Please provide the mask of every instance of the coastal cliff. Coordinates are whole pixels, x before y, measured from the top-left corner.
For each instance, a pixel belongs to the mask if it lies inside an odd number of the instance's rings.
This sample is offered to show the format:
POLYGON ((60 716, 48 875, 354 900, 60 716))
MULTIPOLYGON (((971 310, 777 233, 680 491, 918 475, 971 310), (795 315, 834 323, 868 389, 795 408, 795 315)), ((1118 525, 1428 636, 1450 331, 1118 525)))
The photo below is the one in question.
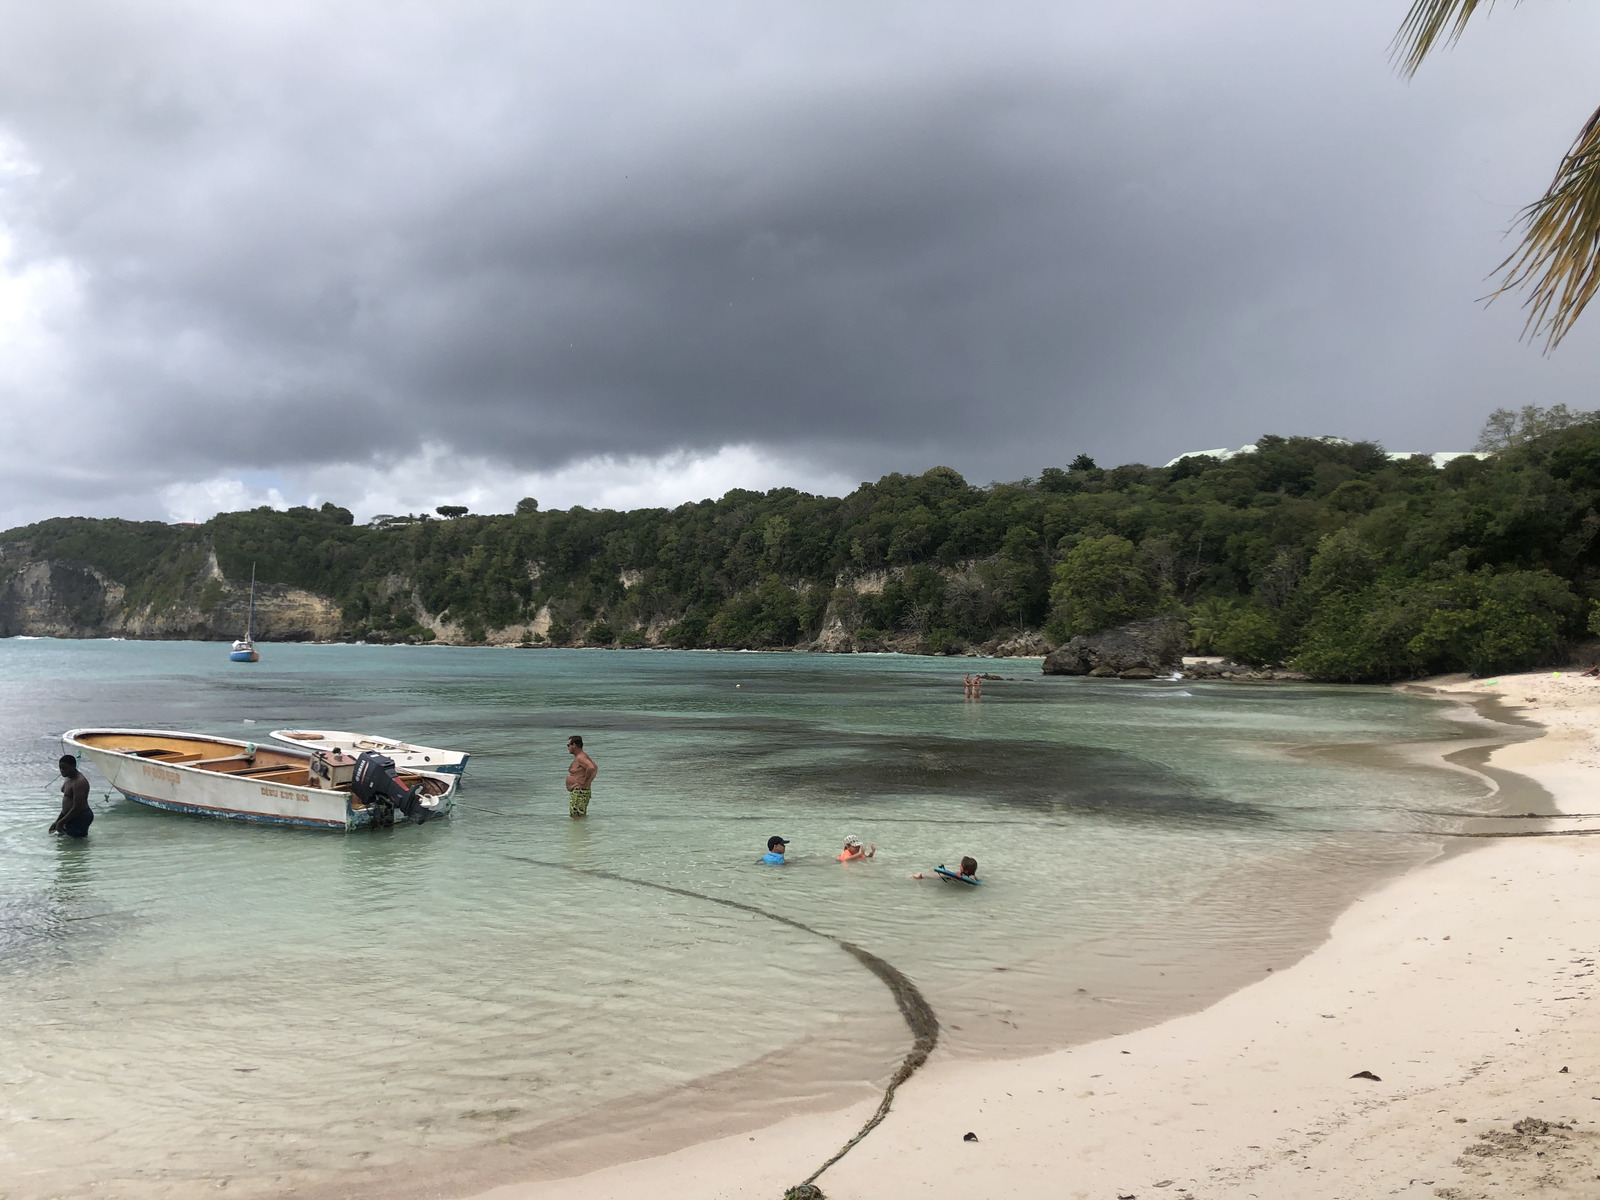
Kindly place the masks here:
POLYGON ((1393 458, 1374 444, 1264 436, 1248 457, 1187 456, 1162 469, 1130 464, 1104 471, 1082 455, 1070 469, 1046 468, 1038 478, 976 487, 947 467, 881 478, 843 497, 741 490, 672 509, 543 511, 528 497, 512 513, 381 516, 362 526, 337 505, 220 514, 199 526, 64 517, 0 533, 0 635, 233 638, 243 631, 251 569, 259 580, 256 633, 263 640, 331 638, 386 642, 1040 655, 1064 646, 1050 669, 1093 674, 1168 671, 1182 652, 1221 659, 1257 674, 1286 671, 1332 682, 1380 682, 1455 671, 1493 673, 1561 661, 1600 624, 1600 424, 1589 419, 1478 459, 1393 458), (1162 646, 1122 646, 1108 631, 1161 620, 1162 646))
MULTIPOLYGON (((230 640, 244 635, 249 621, 250 587, 225 579, 211 553, 206 555, 206 569, 193 578, 178 580, 165 596, 130 596, 128 586, 89 563, 62 559, 19 559, 13 547, 0 548, 0 637, 23 635, 74 638, 125 637, 145 639, 230 640)), ((256 588, 254 630, 261 641, 329 640, 338 636, 343 626, 339 605, 330 598, 280 583, 256 588)))

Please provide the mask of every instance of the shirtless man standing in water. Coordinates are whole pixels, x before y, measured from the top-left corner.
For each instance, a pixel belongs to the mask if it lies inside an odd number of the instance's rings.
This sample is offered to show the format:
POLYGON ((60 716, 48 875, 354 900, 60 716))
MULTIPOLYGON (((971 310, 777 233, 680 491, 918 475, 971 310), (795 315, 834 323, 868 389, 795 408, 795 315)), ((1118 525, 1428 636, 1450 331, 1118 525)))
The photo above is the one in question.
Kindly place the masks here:
POLYGON ((581 736, 575 735, 568 739, 567 747, 573 758, 566 779, 566 787, 569 794, 569 813, 572 818, 585 817, 591 797, 591 787, 598 770, 597 764, 583 751, 583 740, 581 736))
POLYGON ((90 786, 87 778, 79 772, 76 758, 71 755, 64 755, 59 758, 58 768, 64 781, 61 787, 63 802, 61 812, 47 831, 52 834, 64 834, 75 839, 84 839, 95 817, 89 801, 90 786))

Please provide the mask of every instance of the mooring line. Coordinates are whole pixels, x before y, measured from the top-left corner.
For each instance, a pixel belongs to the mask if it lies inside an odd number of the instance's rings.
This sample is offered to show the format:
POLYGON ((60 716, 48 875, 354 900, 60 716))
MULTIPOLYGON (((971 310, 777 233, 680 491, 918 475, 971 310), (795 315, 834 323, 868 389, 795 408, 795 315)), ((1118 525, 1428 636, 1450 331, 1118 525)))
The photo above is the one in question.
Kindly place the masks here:
POLYGON ((804 1181, 786 1192, 786 1197, 821 1197, 814 1181, 849 1152, 887 1117, 897 1090, 925 1062, 937 1044, 939 1029, 938 1017, 914 983, 890 963, 851 942, 791 918, 743 902, 598 869, 516 855, 505 856, 514 861, 649 888, 729 907, 767 918, 836 944, 856 959, 889 988, 913 1037, 913 1045, 888 1083, 879 1106, 859 1131, 804 1181))
POLYGON ((507 813, 503 811, 463 802, 459 800, 455 800, 452 805, 457 808, 463 808, 473 811, 481 812, 502 817, 514 818, 518 816, 535 816, 540 814, 531 813, 519 814, 507 813))

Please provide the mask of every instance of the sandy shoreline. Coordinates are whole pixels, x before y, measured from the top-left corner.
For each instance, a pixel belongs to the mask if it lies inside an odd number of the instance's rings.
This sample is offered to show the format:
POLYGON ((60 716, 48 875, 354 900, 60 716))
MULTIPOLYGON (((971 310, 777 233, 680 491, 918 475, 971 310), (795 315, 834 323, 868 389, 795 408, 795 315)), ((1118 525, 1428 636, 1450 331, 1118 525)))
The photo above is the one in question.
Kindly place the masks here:
MULTIPOLYGON (((1595 955, 1589 931, 1600 916, 1600 840, 1559 836, 1495 838, 1406 874, 1356 902, 1338 919, 1327 942, 1292 967, 1271 972, 1203 1011, 1134 1032, 1034 1058, 989 1062, 955 1061, 938 1055, 901 1090, 889 1120, 817 1182, 832 1200, 918 1196, 946 1190, 986 1197, 1334 1197, 1408 1196, 1600 1196, 1600 1019, 1593 1010, 1595 955)), ((589 1200, 635 1194, 702 1199, 780 1197, 851 1137, 877 1104, 874 1100, 562 1180, 509 1185, 478 1194, 477 1200, 589 1200)), ((1600 813, 1600 745, 1593 733, 1600 710, 1600 681, 1546 672, 1487 681, 1433 680, 1434 689, 1466 698, 1494 696, 1547 729, 1543 737, 1495 750, 1488 765, 1529 777, 1548 790, 1559 813, 1600 813)), ((1475 824, 1492 832, 1600 828, 1600 821, 1577 820, 1475 824)))

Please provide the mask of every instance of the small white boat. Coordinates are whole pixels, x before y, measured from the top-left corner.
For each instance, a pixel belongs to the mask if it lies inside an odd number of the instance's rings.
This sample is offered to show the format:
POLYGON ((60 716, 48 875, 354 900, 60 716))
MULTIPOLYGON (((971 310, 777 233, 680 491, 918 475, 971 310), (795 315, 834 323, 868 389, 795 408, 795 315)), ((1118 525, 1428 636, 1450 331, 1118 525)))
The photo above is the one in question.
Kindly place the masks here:
POLYGON ((306 749, 326 751, 336 750, 355 758, 364 752, 375 751, 393 759, 397 767, 460 776, 464 774, 469 753, 416 745, 381 736, 344 731, 282 729, 272 731, 270 735, 275 740, 306 749))
POLYGON ((356 761, 348 756, 269 746, 205 735, 139 729, 75 729, 62 736, 65 750, 91 760, 115 789, 132 801, 167 810, 215 818, 344 830, 392 824, 396 819, 421 823, 454 810, 455 777, 406 769, 381 778, 355 779, 356 761))

